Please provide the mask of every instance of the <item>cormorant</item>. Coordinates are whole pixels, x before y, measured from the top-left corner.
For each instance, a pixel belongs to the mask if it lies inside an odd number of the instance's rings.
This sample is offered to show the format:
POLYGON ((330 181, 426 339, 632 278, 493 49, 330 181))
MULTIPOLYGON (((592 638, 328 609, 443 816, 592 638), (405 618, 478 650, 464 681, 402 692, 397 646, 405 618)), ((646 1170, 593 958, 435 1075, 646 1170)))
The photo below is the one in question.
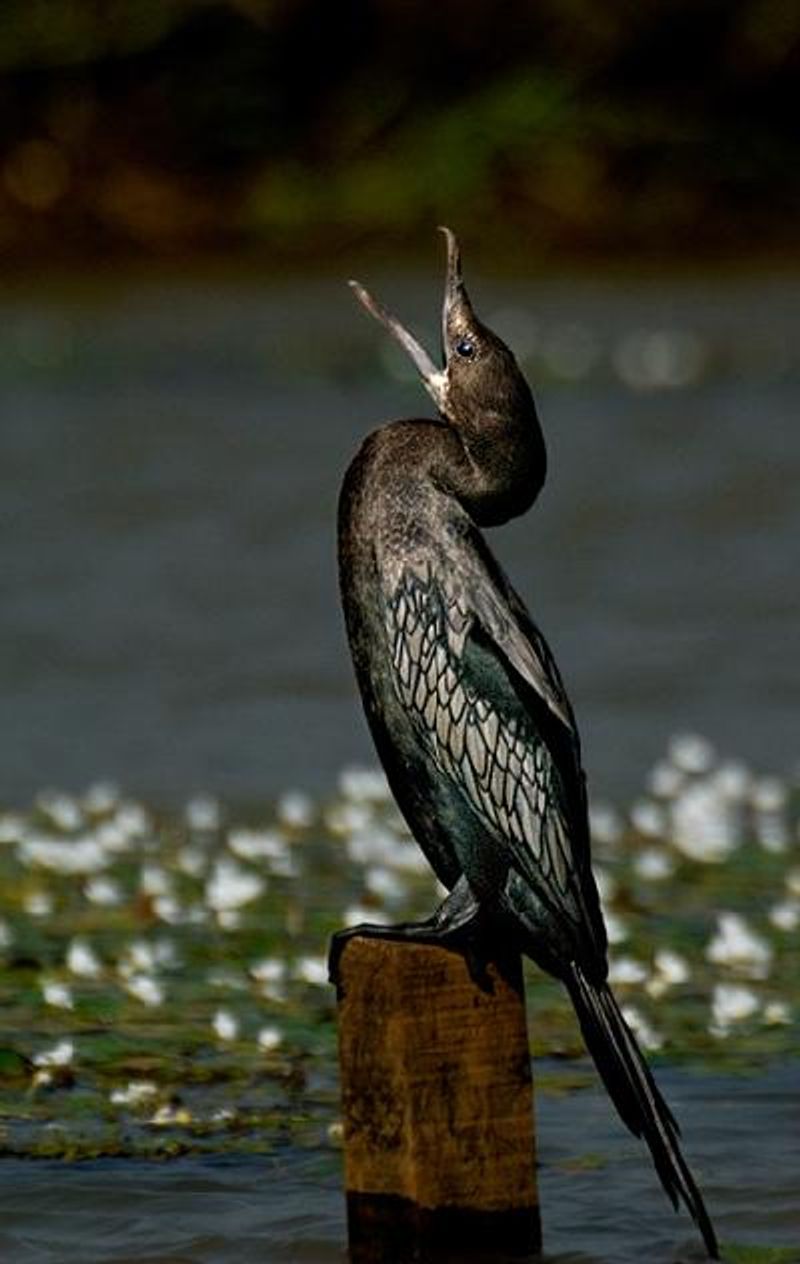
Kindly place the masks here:
POLYGON ((678 1145, 678 1128, 607 983, 607 938, 591 865, 587 802, 578 733, 569 699, 547 644, 485 542, 481 531, 528 511, 542 488, 546 470, 545 447, 532 394, 509 348, 475 316, 463 282, 457 238, 446 227, 447 270, 442 322, 444 369, 438 369, 414 337, 357 282, 350 283, 361 304, 390 331, 412 358, 438 411, 438 419, 401 420, 383 426, 368 436, 346 473, 340 499, 339 550, 341 591, 351 651, 368 722, 391 789, 418 844, 450 895, 422 927, 356 927, 354 933, 447 939, 478 925, 498 943, 513 944, 567 986, 590 1053, 625 1125, 650 1146, 657 1173, 674 1206, 682 1199, 697 1223, 710 1256, 718 1259, 717 1240, 703 1201, 678 1145))

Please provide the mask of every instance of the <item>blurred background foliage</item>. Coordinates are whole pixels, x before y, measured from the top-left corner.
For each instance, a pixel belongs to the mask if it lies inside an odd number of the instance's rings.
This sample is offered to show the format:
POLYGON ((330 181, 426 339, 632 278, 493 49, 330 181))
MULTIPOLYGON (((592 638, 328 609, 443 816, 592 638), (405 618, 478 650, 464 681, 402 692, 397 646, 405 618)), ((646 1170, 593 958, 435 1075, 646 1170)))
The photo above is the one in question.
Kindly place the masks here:
POLYGON ((523 247, 526 257, 735 256, 793 252, 800 205, 796 90, 800 77, 800 6, 790 0, 655 0, 602 5, 593 0, 477 0, 339 0, 3 0, 0 10, 0 248, 7 260, 90 254, 110 250, 167 254, 257 247, 278 261, 313 262, 334 250, 389 244, 394 252, 427 237, 430 224, 445 219, 470 228, 490 255, 523 247))

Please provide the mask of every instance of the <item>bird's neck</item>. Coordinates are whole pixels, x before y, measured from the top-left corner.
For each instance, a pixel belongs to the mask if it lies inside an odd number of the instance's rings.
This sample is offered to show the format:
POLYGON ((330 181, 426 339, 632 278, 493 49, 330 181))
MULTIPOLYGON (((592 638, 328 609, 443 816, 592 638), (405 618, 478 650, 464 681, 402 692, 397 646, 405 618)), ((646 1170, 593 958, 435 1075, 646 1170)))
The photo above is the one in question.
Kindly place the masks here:
POLYGON ((510 418, 489 412, 482 416, 480 427, 439 426, 429 466, 431 476, 440 488, 456 498, 473 520, 480 526, 499 525, 527 511, 538 496, 545 479, 546 457, 542 435, 535 417, 510 418))

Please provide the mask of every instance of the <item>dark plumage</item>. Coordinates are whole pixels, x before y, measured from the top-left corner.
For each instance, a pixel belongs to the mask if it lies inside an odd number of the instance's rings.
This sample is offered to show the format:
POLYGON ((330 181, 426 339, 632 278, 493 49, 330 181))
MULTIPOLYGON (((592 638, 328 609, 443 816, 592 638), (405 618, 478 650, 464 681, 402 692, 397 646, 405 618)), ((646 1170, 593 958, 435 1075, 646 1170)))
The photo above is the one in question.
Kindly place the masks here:
MULTIPOLYGON (((606 935, 591 866, 586 797, 578 734, 569 700, 547 645, 478 530, 526 512, 543 486, 546 468, 545 450, 532 395, 509 349, 475 317, 461 277, 459 249, 447 228, 448 264, 442 327, 445 367, 440 371, 417 341, 359 285, 351 283, 362 304, 391 331, 412 357, 438 409, 438 420, 404 420, 385 425, 368 437, 346 473, 340 501, 339 544, 341 591, 353 661, 370 727, 396 801, 435 872, 451 894, 423 930, 429 936, 455 935, 478 922, 489 934, 513 943, 567 986, 588 1047, 624 1123, 648 1142, 661 1182, 675 1205, 682 1198, 699 1226, 710 1256, 718 1257, 714 1231, 678 1144, 678 1129, 607 984, 606 935)), ((366 929, 375 934, 416 934, 421 928, 366 929)))

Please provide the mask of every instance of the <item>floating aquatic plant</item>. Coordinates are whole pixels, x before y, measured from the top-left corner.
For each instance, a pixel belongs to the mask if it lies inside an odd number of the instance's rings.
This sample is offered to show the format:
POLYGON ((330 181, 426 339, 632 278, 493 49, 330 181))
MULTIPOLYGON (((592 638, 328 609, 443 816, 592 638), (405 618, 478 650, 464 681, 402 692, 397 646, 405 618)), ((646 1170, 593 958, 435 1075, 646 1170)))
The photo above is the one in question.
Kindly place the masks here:
MULTIPOLYGON (((338 1144, 334 996, 327 980, 326 944, 333 930, 362 921, 389 922, 426 916, 442 894, 392 802, 383 773, 374 769, 346 769, 332 798, 318 803, 302 790, 287 792, 275 806, 238 813, 207 795, 195 795, 180 813, 161 814, 101 782, 79 797, 48 790, 29 809, 0 812, 0 1109, 7 1151, 40 1154, 164 1154, 207 1149, 261 1149, 290 1139, 301 1144, 338 1144)), ((647 1047, 661 1057, 702 1059, 736 1066, 798 1053, 800 892, 796 794, 791 785, 719 758, 704 739, 675 738, 628 814, 600 801, 590 805, 597 874, 611 942, 611 973, 630 1021, 647 1047)), ((583 1046, 567 1001, 554 983, 526 964, 532 1045, 537 1056, 583 1057, 583 1046)), ((538 1073, 542 1092, 584 1074, 563 1069, 538 1073)))

